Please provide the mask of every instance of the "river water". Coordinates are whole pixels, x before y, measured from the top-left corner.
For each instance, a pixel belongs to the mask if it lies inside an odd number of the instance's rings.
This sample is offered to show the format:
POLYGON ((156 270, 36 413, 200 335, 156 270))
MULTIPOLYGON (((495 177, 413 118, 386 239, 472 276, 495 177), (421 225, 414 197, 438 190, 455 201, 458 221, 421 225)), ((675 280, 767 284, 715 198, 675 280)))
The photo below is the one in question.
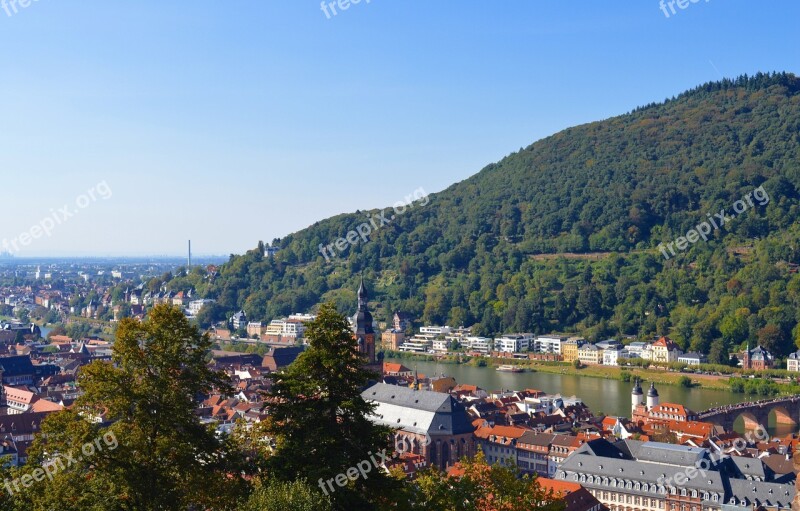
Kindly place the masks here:
MULTIPOLYGON (((560 394, 565 397, 578 396, 596 414, 602 413, 616 416, 631 417, 631 397, 632 383, 626 383, 618 380, 579 376, 574 374, 558 374, 527 371, 523 373, 498 372, 495 368, 406 360, 401 360, 408 367, 417 368, 420 373, 430 376, 443 374, 454 377, 458 383, 474 384, 488 391, 534 389, 540 390, 550 394, 560 394)), ((662 403, 667 402, 682 404, 697 413, 715 406, 759 399, 759 397, 699 387, 689 389, 675 385, 658 384, 658 373, 652 375, 662 403)), ((769 428, 772 434, 785 435, 797 429, 790 426, 780 425, 776 427, 771 416, 769 428)), ((742 431, 743 425, 740 418, 736 426, 737 431, 742 431)), ((643 389, 646 395, 650 383, 643 383, 643 389)))

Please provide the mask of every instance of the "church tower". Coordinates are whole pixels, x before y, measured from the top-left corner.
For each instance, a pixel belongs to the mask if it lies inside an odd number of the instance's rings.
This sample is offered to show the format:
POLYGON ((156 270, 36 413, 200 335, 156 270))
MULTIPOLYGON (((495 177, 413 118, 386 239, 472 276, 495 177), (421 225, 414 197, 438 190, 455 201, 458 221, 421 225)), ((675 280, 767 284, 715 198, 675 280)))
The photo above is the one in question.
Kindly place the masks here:
POLYGON ((353 330, 354 336, 358 343, 359 351, 366 357, 368 366, 376 363, 375 348, 375 331, 373 325, 373 319, 367 305, 368 295, 362 276, 360 285, 358 291, 358 309, 356 313, 353 317, 353 330))

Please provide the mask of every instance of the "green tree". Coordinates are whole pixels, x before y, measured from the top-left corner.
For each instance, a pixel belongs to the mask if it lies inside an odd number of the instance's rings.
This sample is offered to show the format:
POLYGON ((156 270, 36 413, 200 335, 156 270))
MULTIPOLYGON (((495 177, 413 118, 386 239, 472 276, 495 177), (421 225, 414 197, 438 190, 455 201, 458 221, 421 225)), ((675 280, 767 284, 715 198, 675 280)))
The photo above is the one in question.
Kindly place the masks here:
MULTIPOLYGON (((369 380, 378 376, 364 368, 365 359, 361 356, 346 319, 337 312, 334 303, 327 303, 321 307, 315 320, 308 323, 305 335, 310 347, 289 367, 274 375, 270 396, 271 406, 266 431, 275 441, 276 447, 272 456, 267 460, 270 475, 285 482, 304 479, 315 485, 324 486, 325 482, 347 471, 362 461, 370 459, 370 455, 389 448, 390 429, 375 425, 368 417, 375 407, 362 398, 361 393, 369 380)), ((330 495, 335 509, 374 509, 378 496, 386 496, 397 487, 395 483, 380 471, 373 470, 367 478, 358 477, 342 489, 334 484, 335 491, 330 495)))
POLYGON ((25 324, 30 322, 30 318, 28 309, 22 307, 16 312, 16 317, 21 323, 25 324))
POLYGON ((328 511, 332 509, 330 499, 320 494, 319 491, 302 481, 283 482, 277 481, 264 482, 258 481, 253 492, 242 507, 240 511, 328 511))
POLYGON ((201 328, 208 328, 216 323, 225 319, 225 310, 221 305, 215 302, 211 302, 204 305, 197 314, 196 318, 198 323, 201 328))
POLYGON ((435 509, 445 511, 525 511, 533 509, 545 511, 562 511, 565 503, 549 491, 542 488, 535 477, 520 476, 517 470, 497 464, 491 466, 487 465, 483 453, 479 452, 475 459, 463 459, 460 467, 464 473, 459 477, 450 477, 435 468, 424 471, 414 482, 414 496, 412 500, 412 509, 435 509))
POLYGON ((749 328, 747 317, 750 311, 740 309, 734 313, 726 316, 722 321, 720 325, 720 330, 724 340, 730 344, 738 345, 748 338, 749 328))
POLYGON ((726 343, 721 339, 717 339, 711 343, 708 356, 709 362, 713 364, 717 364, 728 365, 730 362, 729 352, 726 343))
POLYGON ((212 430, 200 424, 195 413, 196 396, 205 395, 216 389, 224 393, 229 390, 224 375, 210 370, 203 359, 211 346, 210 340, 189 323, 180 309, 160 304, 153 308, 144 322, 124 318, 119 324, 111 362, 94 361, 80 372, 78 381, 84 392, 73 409, 55 414, 47 419, 42 426, 43 435, 37 437, 29 451, 32 464, 44 462, 54 452, 72 452, 100 437, 117 439, 118 445, 111 449, 109 443, 92 456, 77 457, 78 462, 59 472, 53 480, 40 483, 47 486, 30 493, 37 509, 153 510, 199 508, 227 509, 230 500, 225 496, 243 491, 243 482, 229 474, 237 473, 235 462, 237 458, 226 441, 217 439, 212 430), (104 429, 89 419, 101 413, 111 425, 104 429))

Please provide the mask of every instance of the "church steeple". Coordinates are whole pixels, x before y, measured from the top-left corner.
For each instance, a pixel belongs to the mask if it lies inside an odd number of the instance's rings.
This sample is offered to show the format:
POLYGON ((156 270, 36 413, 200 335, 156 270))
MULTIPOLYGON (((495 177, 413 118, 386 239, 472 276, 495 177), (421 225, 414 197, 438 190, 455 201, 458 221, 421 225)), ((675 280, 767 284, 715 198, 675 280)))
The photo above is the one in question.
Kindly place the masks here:
POLYGON ((360 352, 367 357, 368 364, 375 364, 375 333, 373 325, 373 319, 368 307, 368 294, 362 275, 358 292, 358 308, 356 313, 353 317, 353 332, 358 344, 360 352))
POLYGON ((363 274, 361 276, 360 285, 358 291, 358 311, 366 311, 367 307, 368 293, 364 283, 363 274))

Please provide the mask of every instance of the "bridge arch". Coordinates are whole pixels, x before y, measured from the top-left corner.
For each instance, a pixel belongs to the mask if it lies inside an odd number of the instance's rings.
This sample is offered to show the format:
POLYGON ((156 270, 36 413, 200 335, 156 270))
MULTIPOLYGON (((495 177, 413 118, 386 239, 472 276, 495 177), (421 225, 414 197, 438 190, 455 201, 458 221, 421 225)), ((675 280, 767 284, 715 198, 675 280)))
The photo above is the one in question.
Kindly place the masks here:
POLYGON ((734 423, 737 418, 742 418, 744 422, 744 429, 749 431, 757 428, 762 424, 765 428, 767 425, 767 421, 762 419, 760 420, 755 414, 750 411, 743 411, 735 416, 734 423))
POLYGON ((782 406, 776 406, 771 409, 770 416, 774 415, 775 419, 775 424, 786 424, 796 426, 798 425, 798 418, 796 414, 792 414, 786 407, 782 406))

